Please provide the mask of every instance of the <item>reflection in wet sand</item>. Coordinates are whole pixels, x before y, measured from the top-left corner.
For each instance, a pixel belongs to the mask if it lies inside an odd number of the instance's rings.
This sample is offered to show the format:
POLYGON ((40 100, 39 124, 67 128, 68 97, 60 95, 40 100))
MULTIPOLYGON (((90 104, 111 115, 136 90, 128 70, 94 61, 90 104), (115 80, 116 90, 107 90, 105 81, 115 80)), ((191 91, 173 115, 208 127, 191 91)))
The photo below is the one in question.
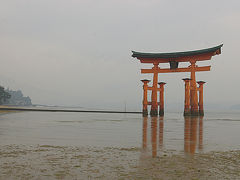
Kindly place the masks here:
POLYGON ((199 119, 199 146, 198 149, 199 147, 199 152, 202 152, 203 148, 203 116, 200 116, 199 119))
POLYGON ((147 129, 148 117, 143 117, 143 129, 142 142, 142 146, 143 150, 146 150, 147 148, 147 129))
POLYGON ((142 147, 145 153, 146 151, 147 153, 148 142, 147 140, 148 134, 151 134, 151 147, 152 157, 156 157, 157 155, 157 148, 162 149, 163 145, 163 132, 164 128, 163 127, 164 123, 164 118, 162 117, 153 117, 149 118, 147 117, 143 117, 143 121, 142 142, 142 147), (150 121, 151 119, 151 128, 149 133, 148 131, 148 121, 150 121), (158 123, 159 121, 159 125, 158 127, 158 123))
POLYGON ((198 118, 197 120, 198 117, 191 117, 190 122, 191 122, 191 126, 189 127, 191 127, 190 132, 190 153, 193 154, 194 154, 196 150, 197 138, 197 122, 198 118))
POLYGON ((191 120, 189 116, 185 116, 184 133, 184 152, 188 153, 190 148, 190 139, 191 133, 190 135, 191 127, 190 129, 191 120))
POLYGON ((157 117, 152 117, 151 120, 151 135, 152 151, 152 157, 156 157, 157 155, 157 117))
MULTIPOLYGON (((142 139, 142 147, 145 153, 147 152, 148 147, 150 147, 150 149, 152 157, 156 157, 157 156, 158 150, 163 150, 164 142, 163 144, 164 128, 164 117, 153 117, 149 118, 147 117, 143 117, 142 139), (148 123, 151 123, 151 127, 149 130, 148 127, 148 123), (150 136, 152 140, 148 142, 148 136, 150 136)), ((196 117, 188 116, 184 117, 184 135, 183 139, 184 145, 184 152, 188 154, 194 154, 197 152, 195 151, 200 152, 203 150, 203 117, 196 117)))
POLYGON ((160 118, 159 116, 159 148, 162 149, 163 147, 163 137, 164 123, 164 119, 162 115, 160 118))
POLYGON ((198 147, 198 152, 202 151, 203 147, 203 117, 189 117, 187 116, 183 119, 185 119, 184 130, 184 152, 186 153, 195 154, 196 151, 198 147))

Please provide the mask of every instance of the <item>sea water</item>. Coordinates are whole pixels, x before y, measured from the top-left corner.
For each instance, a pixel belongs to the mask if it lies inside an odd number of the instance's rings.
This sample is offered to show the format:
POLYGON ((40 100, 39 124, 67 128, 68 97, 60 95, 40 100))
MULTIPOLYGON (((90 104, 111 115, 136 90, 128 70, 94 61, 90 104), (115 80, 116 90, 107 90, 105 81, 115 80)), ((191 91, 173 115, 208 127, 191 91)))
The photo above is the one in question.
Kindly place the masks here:
POLYGON ((195 141, 195 148, 194 152, 199 152, 199 147, 202 152, 233 150, 240 149, 240 112, 207 112, 202 119, 188 120, 183 117, 182 113, 165 113, 164 117, 160 119, 159 117, 155 119, 150 117, 144 118, 139 114, 118 114, 96 113, 53 112, 17 112, 0 115, 0 145, 8 145, 12 144, 21 145, 39 145, 74 146, 112 147, 117 147, 128 148, 132 147, 141 148, 145 146, 148 148, 153 148, 152 144, 156 141, 158 150, 173 151, 179 152, 185 150, 187 141, 195 141), (190 132, 187 128, 192 129, 197 132, 190 132))

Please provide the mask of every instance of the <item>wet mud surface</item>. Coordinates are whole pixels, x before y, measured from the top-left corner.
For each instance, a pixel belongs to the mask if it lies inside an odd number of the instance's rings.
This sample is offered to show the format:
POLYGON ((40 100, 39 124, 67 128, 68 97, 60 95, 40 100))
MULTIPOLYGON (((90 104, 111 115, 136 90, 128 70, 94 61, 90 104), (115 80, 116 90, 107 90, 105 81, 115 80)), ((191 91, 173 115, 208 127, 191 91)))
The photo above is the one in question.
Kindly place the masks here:
POLYGON ((11 179, 240 179, 240 150, 232 151, 218 152, 214 151, 206 153, 202 153, 193 155, 187 155, 183 153, 177 153, 163 152, 154 158, 148 153, 139 148, 133 147, 128 148, 94 147, 59 146, 41 145, 0 145, 0 180, 11 179))

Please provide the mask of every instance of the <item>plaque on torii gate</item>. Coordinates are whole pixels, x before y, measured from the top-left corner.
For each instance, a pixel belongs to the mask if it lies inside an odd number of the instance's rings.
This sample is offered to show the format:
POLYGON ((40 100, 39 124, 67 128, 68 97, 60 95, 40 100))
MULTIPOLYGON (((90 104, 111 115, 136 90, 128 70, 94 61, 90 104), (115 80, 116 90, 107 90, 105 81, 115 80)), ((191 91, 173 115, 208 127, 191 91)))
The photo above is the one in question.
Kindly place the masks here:
MULTIPOLYGON (((200 101, 202 101, 202 85, 200 89, 197 86, 195 72, 206 71, 210 71, 211 66, 204 66, 200 67, 196 65, 196 62, 199 61, 211 60, 212 56, 216 55, 221 54, 221 48, 223 44, 215 47, 204 49, 192 51, 179 52, 167 53, 144 53, 140 52, 132 51, 132 57, 137 58, 142 63, 148 63, 153 64, 153 69, 141 69, 142 74, 148 73, 153 74, 153 83, 151 87, 146 88, 146 79, 145 82, 145 90, 147 89, 151 90, 151 102, 147 102, 147 105, 151 105, 151 110, 150 112, 151 116, 158 116, 158 106, 160 102, 158 103, 157 99, 159 89, 158 86, 158 74, 161 73, 189 72, 191 73, 190 79, 190 86, 189 88, 190 92, 185 94, 189 94, 190 97, 184 97, 189 98, 190 102, 190 115, 199 115, 198 90, 201 96, 200 101), (180 62, 188 62, 191 64, 187 67, 178 68, 178 66, 180 62), (159 65, 161 63, 170 63, 170 68, 160 68, 159 65)), ((145 103, 143 100, 143 114, 147 115, 146 114, 146 96, 145 98, 145 103)), ((145 94, 146 95, 146 91, 145 94)))

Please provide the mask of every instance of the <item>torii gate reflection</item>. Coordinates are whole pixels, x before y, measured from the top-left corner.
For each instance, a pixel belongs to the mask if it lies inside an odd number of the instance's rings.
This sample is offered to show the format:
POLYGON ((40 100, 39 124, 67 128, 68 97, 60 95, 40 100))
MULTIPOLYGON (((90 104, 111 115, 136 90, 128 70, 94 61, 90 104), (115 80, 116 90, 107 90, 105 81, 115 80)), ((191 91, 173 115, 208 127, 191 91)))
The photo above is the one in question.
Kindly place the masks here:
MULTIPOLYGON (((164 150, 164 144, 167 144, 168 142, 164 141, 164 117, 159 116, 161 117, 143 117, 142 136, 142 146, 143 152, 146 156, 150 150, 152 158, 153 157, 157 157, 158 153, 164 150)), ((201 152, 203 149, 203 116, 185 116, 184 119, 184 152, 187 154, 195 154, 196 151, 201 152)))

